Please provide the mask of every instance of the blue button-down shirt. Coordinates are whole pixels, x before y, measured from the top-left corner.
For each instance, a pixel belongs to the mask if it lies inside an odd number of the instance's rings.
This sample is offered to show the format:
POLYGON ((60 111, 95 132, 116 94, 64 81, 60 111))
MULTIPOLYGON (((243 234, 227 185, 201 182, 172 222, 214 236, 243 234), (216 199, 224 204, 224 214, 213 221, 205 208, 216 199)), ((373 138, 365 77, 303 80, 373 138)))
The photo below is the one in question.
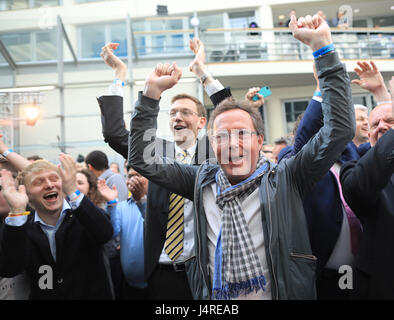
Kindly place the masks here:
MULTIPOLYGON (((144 288, 148 285, 144 280, 144 251, 143 230, 144 220, 139 207, 133 199, 128 199, 130 200, 120 202, 114 207, 108 207, 107 212, 109 212, 114 231, 114 237, 120 234, 120 256, 121 264, 127 283, 131 286, 140 288, 144 288)), ((145 210, 145 207, 141 206, 141 210, 145 210)))
POLYGON ((44 222, 40 217, 37 212, 35 213, 34 222, 39 224, 41 228, 46 235, 48 239, 50 247, 51 252, 54 259, 56 262, 56 243, 55 236, 57 231, 60 227, 68 210, 72 209, 71 208, 69 204, 66 200, 64 200, 63 205, 63 207, 60 215, 57 221, 55 226, 50 225, 44 222))

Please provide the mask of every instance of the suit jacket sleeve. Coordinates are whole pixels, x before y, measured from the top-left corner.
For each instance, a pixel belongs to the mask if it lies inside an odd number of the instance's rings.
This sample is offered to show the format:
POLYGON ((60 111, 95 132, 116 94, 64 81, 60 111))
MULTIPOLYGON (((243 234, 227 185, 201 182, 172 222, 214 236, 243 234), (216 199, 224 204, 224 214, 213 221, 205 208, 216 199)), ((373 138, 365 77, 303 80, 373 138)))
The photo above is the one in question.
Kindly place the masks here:
POLYGON ((311 99, 302 119, 296 132, 296 134, 293 151, 293 155, 298 153, 302 148, 319 130, 323 126, 322 119, 322 107, 320 102, 313 99, 311 99))
POLYGON ((131 119, 130 130, 129 154, 128 163, 138 172, 150 181, 186 198, 193 200, 194 184, 197 168, 196 166, 183 165, 173 161, 172 159, 164 158, 155 151, 156 141, 157 118, 159 110, 159 101, 143 96, 141 91, 137 100, 134 113, 131 119))
POLYGON ((374 210, 371 210, 375 205, 380 195, 381 190, 386 186, 394 173, 394 129, 389 129, 366 154, 357 161, 348 162, 342 166, 340 176, 344 197, 347 203, 357 215, 362 216, 373 214, 374 210))
POLYGON ((24 225, 17 227, 8 225, 4 223, 0 227, 0 276, 7 277, 13 277, 23 272, 27 268, 29 259, 29 245, 26 228, 26 222, 24 225))
POLYGON ((217 92, 210 96, 210 98, 214 106, 215 107, 227 98, 231 97, 232 95, 230 88, 231 87, 227 87, 217 92))
POLYGON ((129 132, 126 128, 124 119, 123 118, 123 97, 115 95, 111 95, 107 96, 102 96, 98 98, 99 108, 100 106, 101 114, 102 130, 105 142, 107 142, 112 149, 123 156, 126 160, 128 153, 128 140, 129 132))
POLYGON ((112 238, 113 230, 110 220, 106 217, 105 212, 97 207, 86 197, 84 197, 81 202, 78 208, 74 212, 75 215, 79 220, 81 224, 92 243, 103 244, 107 242, 112 238))
POLYGON ((340 156, 349 141, 353 138, 355 130, 355 121, 354 108, 352 103, 350 83, 349 77, 345 67, 340 61, 337 52, 330 52, 316 59, 316 66, 323 98, 322 105, 323 118, 324 124, 319 130, 295 156, 290 159, 283 160, 284 166, 288 166, 302 199, 326 173, 340 156))

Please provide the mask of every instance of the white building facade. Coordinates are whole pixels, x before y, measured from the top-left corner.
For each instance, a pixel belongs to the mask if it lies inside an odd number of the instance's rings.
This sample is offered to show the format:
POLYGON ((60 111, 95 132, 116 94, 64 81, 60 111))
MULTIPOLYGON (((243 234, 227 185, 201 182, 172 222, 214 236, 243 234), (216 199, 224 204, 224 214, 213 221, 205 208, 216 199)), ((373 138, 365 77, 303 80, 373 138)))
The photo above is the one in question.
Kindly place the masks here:
MULTIPOLYGON (((179 84, 162 96, 158 135, 171 139, 167 113, 172 95, 186 93, 199 97, 209 108, 211 103, 197 80, 187 68, 193 57, 187 42, 196 34, 205 42, 209 69, 225 86, 230 86, 235 97, 242 100, 249 87, 269 85, 272 92, 262 109, 266 128, 266 140, 268 144, 276 139, 289 133, 296 118, 305 108, 315 89, 315 84, 312 72, 313 57, 309 49, 295 41, 285 26, 290 10, 295 9, 298 17, 322 10, 330 20, 344 2, 336 1, 243 0, 209 1, 152 0, 140 1, 112 0, 108 1, 65 0, 0 0, 0 39, 3 46, 0 57, 0 92, 1 130, 10 146, 25 156, 37 154, 49 160, 55 161, 60 150, 64 150, 76 157, 97 149, 105 152, 113 159, 120 162, 121 158, 104 143, 101 131, 100 113, 96 97, 106 94, 113 79, 113 73, 102 61, 99 55, 103 45, 109 41, 121 43, 117 53, 129 66, 128 80, 125 87, 124 116, 127 127, 138 91, 142 90, 145 78, 158 62, 176 62, 182 68, 183 76, 179 84), (30 103, 37 103, 41 114, 35 125, 26 125, 24 109, 30 103), (252 22, 258 23, 258 29, 248 29, 252 22), (198 26, 190 22, 193 17, 198 19, 198 26)), ((334 42, 353 80, 356 76, 353 70, 359 60, 374 60, 387 82, 394 73, 394 7, 391 1, 359 1, 346 1, 353 28, 334 29, 334 42)), ((354 102, 373 108, 375 103, 369 94, 353 85, 354 102)))

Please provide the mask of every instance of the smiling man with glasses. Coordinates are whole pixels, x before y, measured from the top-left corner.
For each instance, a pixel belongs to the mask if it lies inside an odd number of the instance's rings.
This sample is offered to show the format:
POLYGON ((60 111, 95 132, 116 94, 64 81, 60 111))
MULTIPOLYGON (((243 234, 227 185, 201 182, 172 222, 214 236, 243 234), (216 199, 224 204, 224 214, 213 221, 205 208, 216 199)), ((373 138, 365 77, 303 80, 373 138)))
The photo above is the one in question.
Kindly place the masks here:
MULTIPOLYGON (((199 131, 206 125, 206 110, 199 100, 187 94, 181 94, 174 96, 171 100, 171 108, 168 113, 170 118, 169 123, 172 134, 177 147, 186 150, 196 145, 196 141, 199 131)), ((195 150, 190 150, 193 155, 195 150)))

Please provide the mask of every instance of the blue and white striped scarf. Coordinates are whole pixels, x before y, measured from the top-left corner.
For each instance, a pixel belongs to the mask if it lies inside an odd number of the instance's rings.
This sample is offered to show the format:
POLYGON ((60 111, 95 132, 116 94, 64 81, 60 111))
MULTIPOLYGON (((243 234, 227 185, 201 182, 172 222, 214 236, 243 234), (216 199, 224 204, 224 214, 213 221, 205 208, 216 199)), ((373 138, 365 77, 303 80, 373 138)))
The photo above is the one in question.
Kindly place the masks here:
POLYGON ((260 157, 256 171, 247 179, 234 186, 230 184, 222 169, 219 170, 216 176, 217 192, 216 203, 222 211, 221 220, 221 228, 218 236, 215 254, 212 299, 224 299, 226 300, 236 298, 241 295, 245 295, 254 291, 265 290, 265 280, 262 267, 256 252, 245 217, 242 211, 241 202, 249 196, 259 185, 261 180, 261 176, 265 173, 268 167, 267 161, 264 157, 260 157))

